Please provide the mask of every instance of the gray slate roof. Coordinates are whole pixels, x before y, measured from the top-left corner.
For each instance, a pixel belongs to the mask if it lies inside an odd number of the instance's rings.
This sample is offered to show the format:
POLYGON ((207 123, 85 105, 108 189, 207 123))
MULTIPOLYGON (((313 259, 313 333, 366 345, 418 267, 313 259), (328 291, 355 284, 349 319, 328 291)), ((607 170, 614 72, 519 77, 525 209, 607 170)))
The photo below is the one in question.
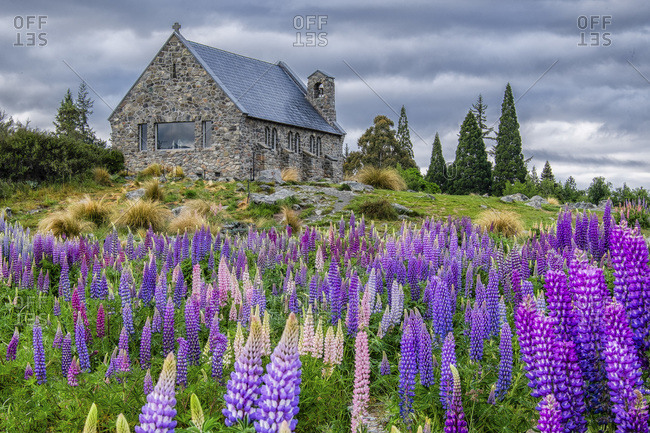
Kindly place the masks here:
POLYGON ((275 64, 247 57, 186 40, 177 33, 180 38, 221 87, 243 112, 252 117, 329 133, 340 135, 346 133, 337 125, 331 126, 306 99, 307 88, 284 63, 279 62, 275 64))

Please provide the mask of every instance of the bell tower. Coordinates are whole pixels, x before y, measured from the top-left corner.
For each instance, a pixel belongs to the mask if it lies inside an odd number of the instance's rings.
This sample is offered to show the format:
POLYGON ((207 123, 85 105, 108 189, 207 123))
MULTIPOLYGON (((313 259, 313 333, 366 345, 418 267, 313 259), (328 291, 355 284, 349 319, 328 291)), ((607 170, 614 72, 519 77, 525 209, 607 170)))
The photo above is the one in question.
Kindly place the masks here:
POLYGON ((308 90, 307 97, 309 101, 325 119, 331 125, 336 122, 335 97, 335 90, 334 77, 331 76, 319 70, 317 70, 308 77, 308 90))

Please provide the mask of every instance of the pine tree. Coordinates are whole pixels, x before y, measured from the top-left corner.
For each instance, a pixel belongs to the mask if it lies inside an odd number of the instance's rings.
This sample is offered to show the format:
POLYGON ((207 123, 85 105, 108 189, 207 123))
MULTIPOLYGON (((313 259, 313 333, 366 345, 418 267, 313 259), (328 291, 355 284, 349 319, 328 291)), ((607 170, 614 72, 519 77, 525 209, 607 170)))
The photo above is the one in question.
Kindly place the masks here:
POLYGON ((534 167, 533 165, 530 177, 531 181, 537 186, 539 186, 540 182, 540 180, 537 173, 535 165, 534 167))
POLYGON ((492 174, 491 165, 487 158, 487 154, 481 131, 473 114, 470 109, 461 127, 458 146, 456 152, 456 157, 454 164, 455 176, 450 182, 449 192, 453 194, 484 193, 488 193, 492 185, 492 174))
POLYGON ((487 140, 496 140, 496 138, 489 135, 493 133, 494 129, 493 127, 488 127, 487 124, 486 113, 488 106, 483 103, 483 99, 482 94, 478 95, 477 102, 472 105, 472 111, 475 116, 480 129, 481 129, 484 141, 487 140))
POLYGON ((504 96, 496 141, 495 153, 494 157, 495 161, 493 190, 495 194, 501 194, 505 187, 506 183, 512 183, 517 180, 523 183, 525 180, 527 171, 525 167, 521 139, 512 90, 508 82, 504 96))
POLYGON ((442 192, 446 192, 446 173, 447 169, 442 150, 441 142, 437 131, 435 137, 433 144, 430 162, 425 178, 427 182, 435 183, 440 187, 442 192))
POLYGON ((555 181, 549 161, 547 160, 542 171, 541 176, 541 181, 549 180, 553 182, 555 181))
POLYGON ((75 104, 70 89, 68 89, 57 112, 54 122, 56 134, 60 136, 63 135, 76 139, 80 139, 81 135, 79 131, 80 123, 80 115, 78 107, 75 104))
POLYGON ((95 135, 88 123, 88 119, 92 113, 93 102, 88 95, 86 83, 82 81, 79 87, 77 95, 77 100, 75 101, 75 105, 78 111, 79 118, 78 125, 78 130, 84 138, 84 141, 91 143, 95 141, 95 135))
POLYGON ((413 147, 410 136, 410 134, 406 112, 404 106, 402 106, 398 123, 396 138, 399 144, 399 148, 397 150, 399 162, 402 168, 406 169, 409 168, 417 168, 417 165, 414 160, 413 147))
MULTIPOLYGON (((396 137, 396 131, 392 128, 395 124, 389 118, 383 115, 377 115, 374 120, 374 125, 366 130, 363 135, 359 138, 358 144, 360 155, 360 164, 374 166, 379 168, 390 167, 397 167, 398 163, 404 169, 413 168, 417 168, 417 166, 411 157, 400 151, 401 147, 396 137)), ((352 152, 349 157, 351 157, 356 152, 352 152)))

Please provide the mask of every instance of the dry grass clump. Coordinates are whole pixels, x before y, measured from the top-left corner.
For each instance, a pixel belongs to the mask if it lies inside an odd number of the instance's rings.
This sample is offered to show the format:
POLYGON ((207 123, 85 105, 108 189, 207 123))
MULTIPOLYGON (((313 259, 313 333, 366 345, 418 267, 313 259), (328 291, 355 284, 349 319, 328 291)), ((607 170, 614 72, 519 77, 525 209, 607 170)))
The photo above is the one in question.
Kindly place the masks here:
POLYGON ((141 175, 146 177, 147 176, 157 176, 155 177, 162 175, 163 171, 163 167, 161 164, 157 163, 153 163, 140 172, 141 175))
POLYGON ((248 197, 244 197, 242 201, 239 202, 237 206, 237 210, 241 211, 246 210, 249 206, 250 205, 248 197))
POLYGON ((144 198, 149 200, 156 201, 163 201, 165 196, 163 188, 160 184, 158 179, 152 179, 144 183, 143 187, 145 191, 144 198))
POLYGON ((379 189, 384 189, 398 191, 406 190, 407 186, 404 180, 394 168, 378 168, 371 166, 364 166, 358 173, 356 177, 359 182, 369 185, 379 189))
POLYGON ((164 228, 171 217, 171 212, 160 203, 148 200, 139 200, 129 202, 126 209, 119 213, 113 220, 114 224, 131 228, 132 229, 146 229, 150 226, 156 231, 160 231, 164 228))
POLYGON ((109 220, 110 210, 109 206, 104 201, 104 197, 98 200, 93 199, 89 195, 85 195, 82 200, 69 206, 68 210, 73 217, 91 222, 98 226, 102 225, 109 220))
POLYGON ((385 199, 376 199, 372 200, 365 200, 359 207, 360 213, 370 220, 395 220, 398 218, 398 214, 389 201, 385 199))
POLYGON ((297 233, 301 231, 302 225, 302 221, 299 217, 298 213, 289 207, 287 206, 282 206, 280 213, 280 219, 281 224, 287 225, 292 228, 293 233, 297 233))
POLYGON ((483 212, 479 215, 476 223, 492 232, 496 232, 508 237, 512 237, 517 235, 523 231, 523 224, 520 215, 511 211, 499 211, 491 209, 483 212))
POLYGON ((212 209, 212 204, 204 200, 200 199, 196 199, 194 200, 189 200, 184 204, 185 208, 189 211, 194 212, 203 217, 206 217, 213 214, 212 209))
POLYGON ((169 223, 168 230, 169 233, 176 233, 193 232, 204 226, 206 227, 210 225, 207 220, 201 215, 197 211, 186 210, 182 212, 169 223))
POLYGON ((65 235, 68 237, 72 237, 79 236, 82 232, 91 230, 93 228, 93 224, 74 216, 71 212, 65 211, 59 211, 49 215, 39 222, 38 226, 38 230, 45 233, 50 232, 55 236, 60 236, 65 235))
POLYGON ((101 167, 95 167, 92 171, 94 181, 98 184, 104 186, 111 186, 112 184, 110 173, 105 168, 101 167))
POLYGON ((292 181, 295 182, 299 182, 300 180, 300 175, 299 171, 295 168, 294 167, 290 167, 281 170, 281 176, 283 181, 286 182, 292 181))
POLYGON ((172 166, 170 170, 170 176, 173 178, 183 178, 184 176, 184 172, 181 166, 172 166))
POLYGON ((550 205, 559 206, 560 204, 559 200, 557 198, 553 197, 548 197, 546 200, 550 205))

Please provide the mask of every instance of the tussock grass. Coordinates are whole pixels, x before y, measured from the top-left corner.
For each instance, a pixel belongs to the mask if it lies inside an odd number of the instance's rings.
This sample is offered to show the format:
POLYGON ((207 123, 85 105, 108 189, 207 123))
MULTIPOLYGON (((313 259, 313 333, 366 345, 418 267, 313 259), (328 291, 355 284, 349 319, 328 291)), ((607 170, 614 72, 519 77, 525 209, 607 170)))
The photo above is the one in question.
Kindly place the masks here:
POLYGON ((213 214, 212 208, 212 204, 204 200, 198 199, 192 200, 187 201, 184 205, 187 211, 195 212, 202 217, 206 217, 213 214))
POLYGON ((149 200, 156 201, 164 201, 164 193, 163 188, 160 184, 158 179, 151 179, 144 184, 143 187, 145 190, 144 198, 149 200))
POLYGON ((170 170, 170 176, 173 178, 184 178, 184 172, 181 166, 172 166, 170 170))
POLYGON ((178 232, 182 233, 187 232, 193 232, 199 229, 200 227, 209 225, 208 221, 201 215, 197 211, 186 210, 170 221, 168 228, 168 232, 174 234, 178 232))
POLYGON ((150 176, 157 176, 155 177, 162 175, 163 171, 163 167, 162 165, 157 163, 153 163, 140 172, 140 175, 145 177, 150 176))
POLYGON ((147 229, 150 225, 154 231, 162 231, 171 217, 171 212, 160 203, 148 200, 129 201, 126 208, 115 215, 113 222, 117 225, 128 227, 132 229, 147 229))
POLYGON ((281 224, 287 225, 292 228, 293 233, 297 233, 301 231, 302 225, 302 221, 299 217, 298 213, 289 207, 287 206, 282 206, 280 210, 280 220, 281 224))
POLYGON ((549 205, 559 206, 560 204, 559 200, 557 198, 553 197, 548 197, 546 199, 549 205))
POLYGON ((478 217, 476 223, 490 231, 498 233, 508 237, 512 237, 517 235, 523 231, 523 223, 520 215, 511 211, 498 211, 493 209, 482 212, 478 217))
POLYGON ((397 212, 392 206, 390 202, 384 199, 365 200, 359 207, 360 213, 370 220, 396 220, 398 216, 397 212))
POLYGON ((378 168, 371 166, 364 166, 359 172, 356 177, 356 180, 362 183, 367 184, 379 189, 384 189, 398 191, 404 191, 407 187, 406 183, 396 170, 392 168, 378 168))
POLYGON ((110 214, 110 208, 104 201, 104 197, 98 200, 93 199, 87 194, 82 200, 69 206, 68 210, 73 217, 79 219, 88 221, 98 226, 108 222, 110 214))
POLYGON ((299 182, 300 180, 300 174, 298 170, 294 167, 287 167, 289 168, 282 169, 281 172, 282 181, 287 182, 291 181, 295 182, 299 182))
POLYGON ((93 178, 96 183, 103 186, 110 186, 112 185, 110 173, 105 168, 101 167, 95 167, 92 171, 93 178))
POLYGON ((76 217, 70 211, 60 211, 49 215, 39 222, 38 227, 39 231, 46 233, 51 231, 54 236, 60 236, 65 235, 69 237, 79 236, 83 232, 92 230, 94 224, 76 217))

